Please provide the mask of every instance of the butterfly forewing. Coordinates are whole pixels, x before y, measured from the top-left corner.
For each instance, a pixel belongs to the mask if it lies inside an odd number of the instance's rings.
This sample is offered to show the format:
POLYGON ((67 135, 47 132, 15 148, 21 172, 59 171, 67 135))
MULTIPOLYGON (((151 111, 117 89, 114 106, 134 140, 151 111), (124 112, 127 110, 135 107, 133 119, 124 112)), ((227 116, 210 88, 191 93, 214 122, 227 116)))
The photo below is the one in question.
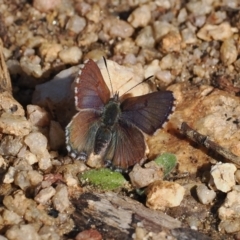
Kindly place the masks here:
POLYGON ((144 132, 151 135, 159 128, 161 128, 166 121, 173 110, 174 104, 174 97, 171 91, 163 91, 161 92, 156 92, 140 96, 128 98, 123 101, 121 105, 121 109, 122 111, 121 116, 121 120, 128 122, 136 126, 144 132))
POLYGON ((88 108, 92 108, 96 110, 102 110, 104 106, 108 101, 110 97, 110 92, 103 78, 99 68, 96 63, 92 60, 90 58, 78 75, 75 81, 75 90, 76 108, 79 110, 88 108))
POLYGON ((100 125, 100 120, 99 122, 100 117, 96 112, 88 110, 83 110, 85 111, 81 111, 74 116, 72 120, 66 128, 66 142, 68 151, 70 152, 73 157, 78 158, 84 160, 86 160, 89 155, 94 151, 94 141, 96 134, 97 131, 100 125))
POLYGON ((113 134, 112 142, 110 143, 109 147, 106 152, 106 154, 104 157, 105 160, 111 160, 113 166, 117 168, 124 169, 126 169, 131 166, 142 161, 145 157, 145 151, 146 147, 144 137, 142 133, 137 128, 130 124, 130 125, 120 121, 116 126, 116 128, 113 134))

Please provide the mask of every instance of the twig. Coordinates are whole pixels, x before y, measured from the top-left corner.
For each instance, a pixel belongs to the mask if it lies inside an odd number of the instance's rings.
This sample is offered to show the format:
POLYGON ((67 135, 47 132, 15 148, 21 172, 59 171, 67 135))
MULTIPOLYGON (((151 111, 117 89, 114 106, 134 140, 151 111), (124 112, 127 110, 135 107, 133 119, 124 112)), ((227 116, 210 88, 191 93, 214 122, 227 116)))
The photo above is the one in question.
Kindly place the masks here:
POLYGON ((216 143, 210 140, 208 136, 203 135, 198 132, 190 127, 186 122, 183 122, 181 126, 181 132, 185 135, 190 139, 195 142, 206 147, 208 149, 214 150, 216 152, 225 158, 229 160, 240 167, 240 157, 238 156, 237 156, 228 150, 224 148, 216 143))
POLYGON ((2 92, 6 91, 10 93, 12 93, 12 86, 10 77, 7 66, 6 65, 3 53, 3 44, 1 38, 0 39, 0 92, 2 92))

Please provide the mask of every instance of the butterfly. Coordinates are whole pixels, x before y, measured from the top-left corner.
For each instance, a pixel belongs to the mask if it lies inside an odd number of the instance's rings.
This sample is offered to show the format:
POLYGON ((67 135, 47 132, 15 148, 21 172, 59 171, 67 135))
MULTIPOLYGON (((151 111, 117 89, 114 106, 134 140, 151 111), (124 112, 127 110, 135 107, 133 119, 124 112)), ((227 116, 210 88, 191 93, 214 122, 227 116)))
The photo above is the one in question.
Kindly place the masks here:
POLYGON ((106 166, 111 166, 118 169, 127 169, 137 163, 142 163, 145 159, 146 144, 143 132, 151 136, 157 129, 161 128, 168 119, 174 108, 174 97, 172 91, 163 91, 155 92, 140 96, 134 97, 120 98, 117 91, 112 97, 108 87, 105 82, 98 66, 94 61, 90 59, 86 63, 83 68, 78 74, 75 80, 75 105, 78 112, 72 119, 66 128, 66 141, 67 149, 73 158, 80 159, 86 161, 92 153, 101 157, 106 166))

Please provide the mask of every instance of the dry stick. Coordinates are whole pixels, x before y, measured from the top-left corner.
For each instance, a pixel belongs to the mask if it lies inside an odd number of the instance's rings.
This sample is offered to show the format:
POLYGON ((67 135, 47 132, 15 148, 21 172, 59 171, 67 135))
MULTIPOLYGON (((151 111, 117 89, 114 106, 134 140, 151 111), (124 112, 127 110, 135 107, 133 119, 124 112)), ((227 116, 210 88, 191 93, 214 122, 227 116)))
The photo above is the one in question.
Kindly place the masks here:
POLYGON ((0 92, 8 91, 11 95, 12 91, 12 86, 10 77, 7 66, 5 62, 5 59, 3 53, 3 43, 1 39, 0 37, 0 92))
POLYGON ((186 122, 183 122, 181 126, 181 132, 185 135, 190 139, 195 142, 206 147, 208 149, 214 150, 216 152, 225 158, 229 160, 240 167, 240 157, 236 155, 224 148, 214 142, 210 140, 208 136, 203 135, 198 132, 190 127, 186 122))

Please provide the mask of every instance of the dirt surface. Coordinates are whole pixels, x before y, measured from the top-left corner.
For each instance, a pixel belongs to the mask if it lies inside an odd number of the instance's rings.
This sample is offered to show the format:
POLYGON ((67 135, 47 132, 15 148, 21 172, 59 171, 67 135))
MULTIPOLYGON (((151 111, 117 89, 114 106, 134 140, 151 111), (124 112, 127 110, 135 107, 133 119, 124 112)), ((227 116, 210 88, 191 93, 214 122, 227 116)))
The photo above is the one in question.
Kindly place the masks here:
POLYGON ((29 236, 29 240, 62 239, 234 239, 240 239, 240 215, 238 209, 240 205, 240 170, 240 131, 239 124, 240 104, 239 95, 240 91, 239 72, 240 67, 239 6, 238 1, 183 1, 177 0, 155 1, 142 0, 134 1, 54 0, 50 1, 0 0, 0 37, 2 41, 0 48, 0 198, 0 239, 21 240, 29 236), (74 159, 68 155, 65 144, 65 128, 76 112, 72 84, 82 64, 89 58, 97 62, 107 84, 109 78, 102 60, 103 55, 108 61, 109 73, 115 91, 125 92, 134 85, 151 76, 151 80, 133 89, 133 94, 140 95, 157 89, 173 91, 175 99, 175 108, 169 122, 152 136, 145 136, 149 150, 147 162, 166 152, 174 154, 178 164, 166 177, 151 165, 137 168, 142 178, 148 178, 150 173, 159 178, 144 186, 145 195, 134 188, 128 173, 124 173, 124 186, 115 190, 107 191, 79 181, 78 174, 90 169, 85 163, 74 159), (184 121, 193 131, 191 141, 181 129, 184 121))

